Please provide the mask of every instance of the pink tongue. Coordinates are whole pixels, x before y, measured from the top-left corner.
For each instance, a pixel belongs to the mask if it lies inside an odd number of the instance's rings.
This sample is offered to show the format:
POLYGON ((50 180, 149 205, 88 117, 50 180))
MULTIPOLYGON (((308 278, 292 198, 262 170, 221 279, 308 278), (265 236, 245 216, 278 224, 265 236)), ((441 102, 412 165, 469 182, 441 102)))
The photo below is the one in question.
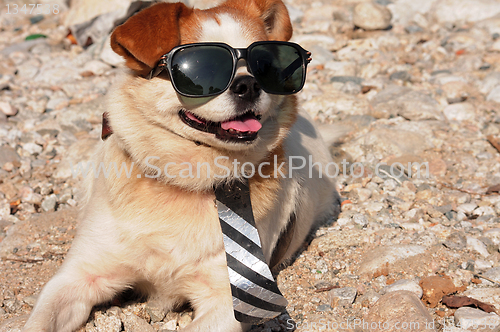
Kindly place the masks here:
POLYGON ((239 120, 233 120, 222 122, 221 125, 222 129, 227 130, 232 129, 241 132, 256 132, 260 130, 262 126, 260 122, 256 119, 251 117, 248 118, 239 120))

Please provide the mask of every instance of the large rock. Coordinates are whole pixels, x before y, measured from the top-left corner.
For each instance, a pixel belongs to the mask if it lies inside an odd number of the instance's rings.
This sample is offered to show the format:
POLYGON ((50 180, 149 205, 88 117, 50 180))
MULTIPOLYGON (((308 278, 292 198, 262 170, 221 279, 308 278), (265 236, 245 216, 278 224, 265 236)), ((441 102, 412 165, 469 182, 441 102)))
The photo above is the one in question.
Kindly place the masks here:
POLYGON ((377 150, 389 155, 393 154, 394 155, 418 154, 424 151, 425 149, 431 147, 427 143, 424 136, 417 133, 405 130, 401 130, 381 129, 383 128, 374 130, 366 135, 363 143, 368 146, 373 146, 377 150))
POLYGON ((405 331, 426 332, 437 331, 432 318, 417 296, 408 291, 397 291, 388 293, 380 298, 370 310, 366 316, 363 323, 367 325, 365 331, 378 332, 388 332, 405 331))
POLYGON ((399 260, 405 259, 414 256, 424 253, 426 249, 424 246, 416 245, 395 245, 389 246, 379 247, 367 253, 364 258, 360 266, 358 274, 372 273, 384 267, 387 263, 391 264, 399 260))
POLYGON ((441 112, 441 107, 435 99, 424 93, 400 86, 393 85, 388 87, 374 96, 370 103, 373 106, 372 115, 377 118, 388 118, 396 116, 401 116, 409 120, 415 121, 424 120, 442 120, 443 116, 441 112))

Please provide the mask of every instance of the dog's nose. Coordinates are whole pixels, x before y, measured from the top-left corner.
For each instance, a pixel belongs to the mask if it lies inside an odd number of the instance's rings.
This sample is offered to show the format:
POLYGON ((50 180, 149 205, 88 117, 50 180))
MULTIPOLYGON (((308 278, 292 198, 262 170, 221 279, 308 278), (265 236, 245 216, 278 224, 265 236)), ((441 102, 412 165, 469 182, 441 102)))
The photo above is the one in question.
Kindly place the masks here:
POLYGON ((243 75, 245 76, 240 76, 236 77, 231 86, 230 90, 240 98, 247 101, 253 101, 259 96, 261 89, 259 85, 254 77, 247 75, 243 75))

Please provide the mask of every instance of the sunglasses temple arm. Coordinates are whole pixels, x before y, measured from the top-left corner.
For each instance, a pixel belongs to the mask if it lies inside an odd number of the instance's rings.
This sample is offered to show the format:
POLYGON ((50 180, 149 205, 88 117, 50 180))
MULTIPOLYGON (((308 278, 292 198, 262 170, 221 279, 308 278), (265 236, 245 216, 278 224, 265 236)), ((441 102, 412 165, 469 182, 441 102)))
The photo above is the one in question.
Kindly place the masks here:
POLYGON ((161 57, 156 67, 152 69, 146 78, 149 80, 157 76, 163 71, 166 66, 166 64, 167 54, 161 57))

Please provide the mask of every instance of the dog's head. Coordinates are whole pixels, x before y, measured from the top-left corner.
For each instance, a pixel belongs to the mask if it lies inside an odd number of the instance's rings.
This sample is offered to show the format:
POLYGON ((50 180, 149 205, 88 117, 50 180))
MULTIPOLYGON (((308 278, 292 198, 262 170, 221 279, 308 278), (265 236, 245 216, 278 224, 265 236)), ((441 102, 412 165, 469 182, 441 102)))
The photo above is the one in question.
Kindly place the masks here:
MULTIPOLYGON (((296 98, 292 95, 284 96, 264 92, 248 70, 244 60, 239 60, 234 78, 226 91, 215 96, 194 98, 176 93, 167 70, 148 80, 148 75, 156 68, 162 56, 178 46, 191 43, 214 42, 224 43, 234 48, 245 48, 257 41, 288 41, 292 34, 292 28, 286 7, 281 0, 229 0, 216 7, 205 10, 191 9, 180 3, 162 3, 154 5, 140 12, 115 29, 111 37, 111 45, 114 51, 124 57, 131 73, 111 102, 126 107, 132 104, 135 110, 111 112, 110 119, 114 132, 118 134, 129 148, 138 141, 156 148, 175 150, 175 146, 184 144, 178 139, 189 140, 199 153, 204 153, 203 147, 215 148, 220 153, 225 150, 230 157, 243 153, 247 161, 258 162, 272 150, 278 147, 296 118, 296 98), (151 140, 164 140, 162 145, 151 140)), ((193 153, 189 157, 190 161, 197 159, 193 153)), ((137 155, 142 154, 138 151, 130 152, 137 155)), ((112 105, 115 109, 120 106, 112 105)))

